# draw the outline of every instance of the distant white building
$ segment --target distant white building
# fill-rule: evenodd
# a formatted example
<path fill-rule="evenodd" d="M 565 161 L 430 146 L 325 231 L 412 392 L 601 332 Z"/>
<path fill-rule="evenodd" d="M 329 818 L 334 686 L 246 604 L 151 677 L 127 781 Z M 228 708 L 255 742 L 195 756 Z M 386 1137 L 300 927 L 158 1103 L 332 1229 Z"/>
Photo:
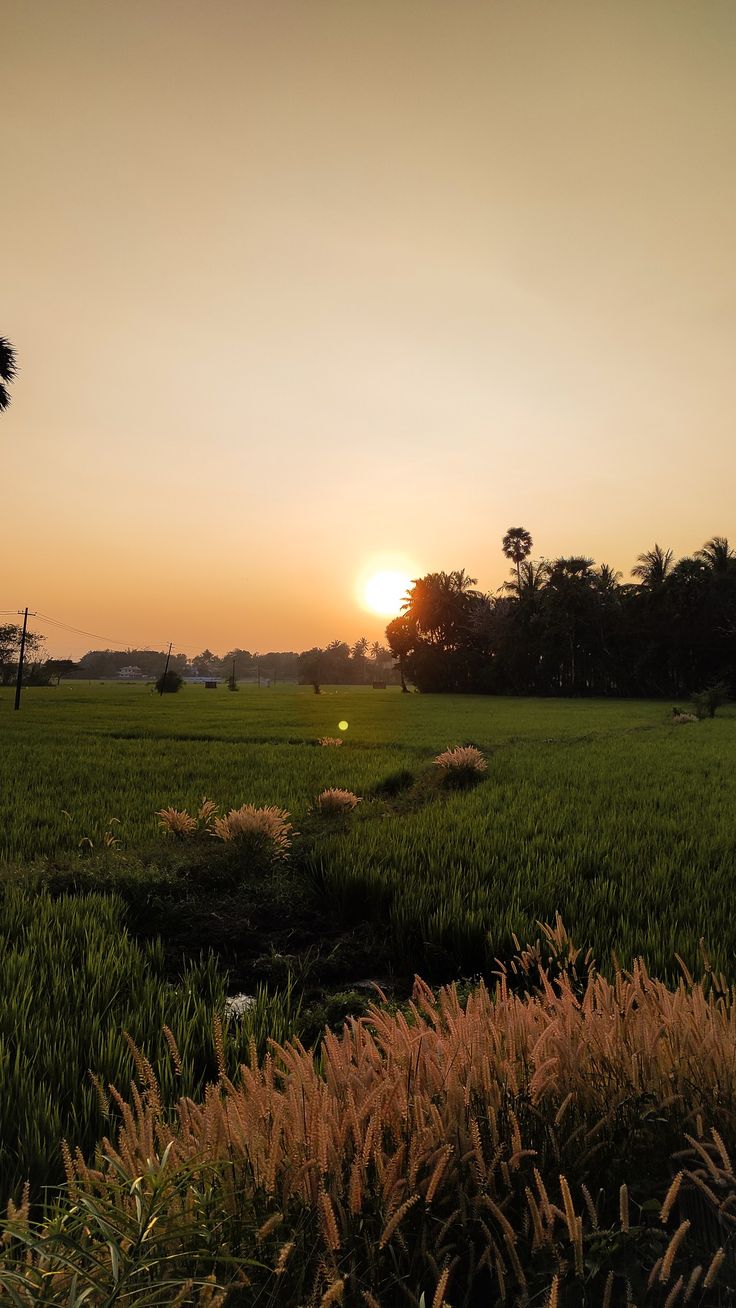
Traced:
<path fill-rule="evenodd" d="M 135 665 L 130 665 L 119 670 L 118 677 L 119 679 L 130 680 L 135 680 L 144 679 L 145 674 L 141 668 Z"/>

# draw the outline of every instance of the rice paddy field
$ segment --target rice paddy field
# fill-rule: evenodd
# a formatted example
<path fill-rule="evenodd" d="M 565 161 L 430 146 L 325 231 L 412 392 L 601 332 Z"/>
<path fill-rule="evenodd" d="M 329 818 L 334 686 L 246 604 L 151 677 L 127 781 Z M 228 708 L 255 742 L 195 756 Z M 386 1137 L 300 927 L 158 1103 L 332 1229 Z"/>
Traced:
<path fill-rule="evenodd" d="M 385 924 L 399 956 L 421 971 L 484 969 L 512 947 L 512 934 L 530 939 L 536 923 L 560 913 L 576 941 L 590 945 L 604 967 L 614 950 L 623 963 L 642 953 L 660 974 L 672 974 L 676 953 L 698 970 L 702 938 L 715 967 L 736 979 L 736 922 L 728 911 L 736 878 L 736 709 L 727 707 L 713 720 L 673 727 L 668 703 L 636 701 L 535 700 L 411 695 L 360 688 L 325 688 L 319 697 L 308 687 L 243 688 L 236 694 L 189 686 L 176 696 L 157 697 L 146 685 L 71 684 L 25 691 L 21 713 L 12 712 L 12 690 L 0 690 L 0 794 L 2 798 L 0 861 L 18 866 L 102 846 L 108 830 L 127 852 L 158 841 L 156 811 L 164 806 L 195 807 L 206 794 L 224 809 L 246 803 L 285 806 L 299 831 L 317 794 L 327 786 L 349 788 L 364 799 L 351 819 L 310 839 L 303 868 L 346 918 Z M 447 793 L 421 785 L 440 749 L 463 742 L 478 745 L 489 757 L 486 778 L 471 790 Z M 318 746 L 322 736 L 343 737 L 341 748 Z"/>
<path fill-rule="evenodd" d="M 434 697 L 352 688 L 187 689 L 161 699 L 143 685 L 71 684 L 25 691 L 21 713 L 13 713 L 11 690 L 0 690 L 0 1138 L 0 1301 L 32 1308 L 63 1302 L 97 1305 L 370 1305 L 624 1304 L 671 1308 L 683 1298 L 713 1308 L 733 1304 L 736 1281 L 734 1023 L 736 997 L 736 926 L 730 909 L 736 876 L 736 710 L 677 726 L 665 703 Z M 205 831 L 180 841 L 161 830 L 157 809 L 198 809 L 204 795 L 226 810 L 246 804 L 285 807 L 294 826 L 289 860 L 260 860 L 255 846 L 228 846 Z M 460 743 L 481 749 L 488 767 L 464 786 L 448 786 L 433 758 Z M 326 818 L 314 802 L 328 786 L 353 791 L 362 801 L 351 811 Z M 374 978 L 385 988 L 389 1003 L 368 1007 Z M 540 1226 L 548 1191 L 559 1198 Z M 682 981 L 682 963 L 704 982 Z"/>

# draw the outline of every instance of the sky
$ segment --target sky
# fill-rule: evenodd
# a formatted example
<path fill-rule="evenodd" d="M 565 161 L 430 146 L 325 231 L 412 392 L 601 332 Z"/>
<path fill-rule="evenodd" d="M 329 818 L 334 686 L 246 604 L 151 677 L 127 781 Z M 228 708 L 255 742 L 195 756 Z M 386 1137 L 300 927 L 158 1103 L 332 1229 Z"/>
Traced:
<path fill-rule="evenodd" d="M 499 542 L 508 526 L 524 525 L 534 536 L 533 557 L 584 553 L 629 573 L 638 553 L 657 542 L 685 555 L 714 534 L 733 535 L 736 295 L 736 6 L 729 0 L 194 0 L 1 0 L 0 109 L 3 125 L 0 225 L 0 332 L 15 344 L 21 369 L 10 409 L 0 417 L 0 611 L 26 606 L 112 643 L 49 628 L 49 650 L 65 656 L 110 643 L 201 650 L 303 648 L 335 638 L 381 637 L 385 620 L 361 607 L 359 585 L 379 567 L 420 573 L 462 567 L 492 592 L 508 574 Z"/>

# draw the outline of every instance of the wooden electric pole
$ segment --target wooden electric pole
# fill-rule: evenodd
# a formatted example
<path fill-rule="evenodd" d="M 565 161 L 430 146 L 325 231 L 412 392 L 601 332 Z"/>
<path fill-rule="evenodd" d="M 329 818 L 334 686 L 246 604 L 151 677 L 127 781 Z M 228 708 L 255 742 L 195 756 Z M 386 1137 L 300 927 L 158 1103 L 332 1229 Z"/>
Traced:
<path fill-rule="evenodd" d="M 22 680 L 25 649 L 27 630 L 27 622 L 29 614 L 29 610 L 27 606 L 23 613 L 23 622 L 20 647 L 15 696 L 14 709 L 19 711 L 21 699 Z"/>

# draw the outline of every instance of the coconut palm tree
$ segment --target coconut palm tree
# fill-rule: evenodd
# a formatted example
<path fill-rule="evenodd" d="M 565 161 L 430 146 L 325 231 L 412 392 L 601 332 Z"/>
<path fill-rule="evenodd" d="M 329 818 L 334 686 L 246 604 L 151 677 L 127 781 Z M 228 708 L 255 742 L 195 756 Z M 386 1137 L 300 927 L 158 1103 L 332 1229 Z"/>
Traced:
<path fill-rule="evenodd" d="M 365 678 L 365 673 L 367 657 L 367 653 L 369 646 L 369 642 L 365 636 L 361 636 L 354 644 L 351 651 L 352 661 L 355 665 L 358 674 L 361 678 Z"/>
<path fill-rule="evenodd" d="M 662 586 L 672 568 L 673 553 L 672 549 L 664 550 L 656 542 L 653 549 L 640 554 L 637 559 L 637 563 L 632 569 L 632 575 L 638 578 L 645 589 L 655 590 Z"/>
<path fill-rule="evenodd" d="M 713 536 L 701 549 L 697 551 L 695 557 L 706 564 L 714 572 L 723 572 L 730 571 L 736 561 L 736 552 L 729 545 L 727 538 L 719 536 Z"/>
<path fill-rule="evenodd" d="M 616 592 L 622 575 L 620 571 L 613 568 L 610 565 L 603 563 L 596 569 L 594 587 L 602 594 L 609 595 Z"/>
<path fill-rule="evenodd" d="M 521 588 L 520 568 L 522 563 L 530 554 L 533 543 L 530 533 L 522 527 L 514 527 L 508 529 L 503 538 L 502 549 L 504 556 L 513 561 L 516 567 L 518 588 Z"/>
<path fill-rule="evenodd" d="M 446 644 L 450 636 L 479 595 L 475 588 L 478 580 L 467 575 L 463 569 L 448 572 L 430 573 L 413 581 L 411 589 L 402 606 L 402 614 L 408 617 L 436 643 Z"/>
<path fill-rule="evenodd" d="M 505 581 L 500 589 L 523 598 L 530 598 L 540 593 L 543 589 L 549 576 L 550 566 L 546 560 L 542 559 L 535 561 L 528 559 L 521 563 L 517 580 Z"/>
<path fill-rule="evenodd" d="M 7 387 L 15 379 L 17 372 L 17 364 L 14 348 L 6 338 L 0 336 L 0 413 L 8 408 L 10 403 L 10 393 Z"/>

